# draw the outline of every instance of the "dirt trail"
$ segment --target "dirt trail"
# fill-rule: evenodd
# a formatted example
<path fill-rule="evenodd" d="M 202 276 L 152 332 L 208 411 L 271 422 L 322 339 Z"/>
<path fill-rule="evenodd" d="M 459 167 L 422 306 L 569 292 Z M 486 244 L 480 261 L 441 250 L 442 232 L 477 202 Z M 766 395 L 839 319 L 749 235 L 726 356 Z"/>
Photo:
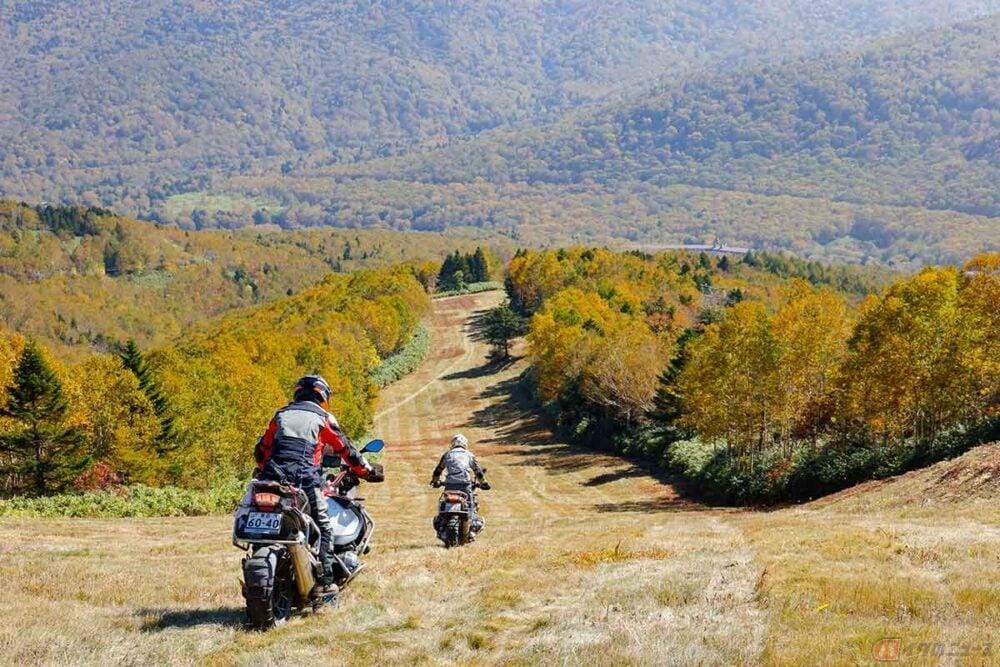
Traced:
<path fill-rule="evenodd" d="M 475 338 L 474 317 L 500 300 L 499 293 L 438 300 L 431 325 L 433 357 L 420 371 L 386 390 L 374 432 L 389 443 L 384 460 L 392 482 L 369 492 L 370 509 L 380 520 L 380 549 L 371 562 L 372 576 L 392 591 L 383 604 L 419 625 L 379 657 L 390 661 L 483 659 L 490 661 L 558 662 L 664 664 L 755 662 L 764 638 L 764 620 L 752 601 L 755 576 L 747 549 L 723 515 L 682 501 L 669 486 L 620 460 L 558 443 L 516 396 L 517 379 L 527 364 L 522 360 L 501 369 L 487 362 L 487 346 Z M 477 544 L 460 551 L 445 551 L 436 544 L 430 524 L 438 493 L 427 485 L 431 471 L 455 432 L 465 433 L 488 472 L 494 489 L 480 495 L 488 530 Z"/>
<path fill-rule="evenodd" d="M 430 323 L 432 354 L 418 371 L 385 390 L 372 433 L 388 442 L 383 456 L 388 482 L 361 488 L 378 526 L 367 570 L 345 591 L 340 608 L 296 619 L 284 627 L 263 635 L 242 630 L 242 603 L 237 586 L 240 553 L 229 545 L 229 517 L 132 521 L 0 520 L 0 613 L 21 623 L 0 628 L 3 661 L 35 663 L 202 664 L 658 664 L 757 664 L 765 642 L 766 622 L 755 601 L 756 567 L 736 525 L 726 514 L 681 501 L 670 487 L 618 459 L 560 444 L 513 393 L 525 361 L 498 368 L 487 363 L 487 346 L 475 337 L 474 316 L 500 301 L 498 292 L 438 300 Z M 480 496 L 487 530 L 477 543 L 458 550 L 441 549 L 431 527 L 438 491 L 427 486 L 432 470 L 454 432 L 467 434 L 494 487 Z"/>

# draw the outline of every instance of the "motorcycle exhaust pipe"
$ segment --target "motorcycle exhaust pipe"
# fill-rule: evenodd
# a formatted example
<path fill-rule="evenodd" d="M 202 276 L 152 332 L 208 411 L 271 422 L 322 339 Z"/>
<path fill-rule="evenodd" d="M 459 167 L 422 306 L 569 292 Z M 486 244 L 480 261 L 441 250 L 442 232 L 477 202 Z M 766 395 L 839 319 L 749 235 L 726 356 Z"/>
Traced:
<path fill-rule="evenodd" d="M 316 583 L 309 552 L 303 541 L 303 537 L 300 532 L 300 541 L 291 545 L 289 549 L 293 567 L 295 572 L 297 585 L 300 595 L 305 599 L 309 599 L 311 593 Z"/>

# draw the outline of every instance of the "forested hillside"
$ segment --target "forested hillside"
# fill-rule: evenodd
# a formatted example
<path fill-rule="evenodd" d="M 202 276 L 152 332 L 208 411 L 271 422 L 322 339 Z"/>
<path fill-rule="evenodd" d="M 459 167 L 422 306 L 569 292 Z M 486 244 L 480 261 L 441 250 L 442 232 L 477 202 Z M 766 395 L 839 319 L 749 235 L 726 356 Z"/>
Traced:
<path fill-rule="evenodd" d="M 408 266 L 376 271 L 361 270 L 349 275 L 328 274 L 320 283 L 267 305 L 242 309 L 200 324 L 172 343 L 142 353 L 135 345 L 123 351 L 91 355 L 77 363 L 68 363 L 21 335 L 0 332 L 0 404 L 6 408 L 0 419 L 0 494 L 25 493 L 34 495 L 121 482 L 172 483 L 199 488 L 234 475 L 246 475 L 251 466 L 254 439 L 275 408 L 286 402 L 295 379 L 307 372 L 322 373 L 335 389 L 330 406 L 347 433 L 360 437 L 370 423 L 378 389 L 371 376 L 381 361 L 398 351 L 413 337 L 430 299 Z"/>
<path fill-rule="evenodd" d="M 332 192 L 340 206 L 357 205 L 375 191 L 391 219 L 407 220 L 415 227 L 438 229 L 470 220 L 536 240 L 581 241 L 618 237 L 640 242 L 663 240 L 706 242 L 718 238 L 734 244 L 777 246 L 842 261 L 877 261 L 905 266 L 915 261 L 960 263 L 976 253 L 1000 248 L 998 184 L 1000 159 L 996 151 L 1000 121 L 1000 50 L 994 37 L 1000 29 L 1000 15 L 942 29 L 905 35 L 840 56 L 826 56 L 710 77 L 695 77 L 585 118 L 474 140 L 452 149 L 316 172 L 307 191 L 315 204 L 322 185 L 335 179 Z"/>
<path fill-rule="evenodd" d="M 809 271 L 802 263 L 754 253 L 739 261 L 673 254 L 617 254 L 591 249 L 520 253 L 511 261 L 508 287 L 513 307 L 530 316 L 529 357 L 534 364 L 529 384 L 567 436 L 593 446 L 651 459 L 692 482 L 692 490 L 719 501 L 748 503 L 808 499 L 869 479 L 890 475 L 955 454 L 998 435 L 1000 347 L 1000 254 L 978 256 L 963 268 L 927 268 L 916 275 L 897 279 L 858 306 L 845 298 L 843 275 Z"/>
<path fill-rule="evenodd" d="M 681 182 L 725 189 L 950 210 L 1000 217 L 1000 67 L 1000 46 L 996 39 L 1000 26 L 1000 16 L 883 42 L 856 52 L 761 68 L 667 86 L 536 152 L 554 181 L 638 179 L 660 183 Z M 892 239 L 873 235 L 878 244 L 889 244 Z"/>
<path fill-rule="evenodd" d="M 155 213 L 165 218 L 188 216 L 206 201 L 184 199 L 188 193 L 238 193 L 237 201 L 212 199 L 208 210 L 279 208 L 305 168 L 399 153 L 416 144 L 437 145 L 495 127 L 532 124 L 586 104 L 637 91 L 661 79 L 672 82 L 696 72 L 732 68 L 851 44 L 888 32 L 941 24 L 996 10 L 993 0 L 874 3 L 859 0 L 731 3 L 670 0 L 488 3 L 402 0 L 347 3 L 259 0 L 237 2 L 162 0 L 141 3 L 51 1 L 6 3 L 0 10 L 2 68 L 0 76 L 0 195 L 109 206 L 126 213 Z M 250 189 L 236 177 L 264 175 L 290 179 L 271 188 Z"/>
<path fill-rule="evenodd" d="M 443 259 L 456 248 L 471 253 L 480 241 L 436 234 L 407 234 L 383 231 L 315 230 L 280 232 L 272 224 L 239 231 L 186 231 L 142 222 L 95 208 L 36 206 L 0 201 L 0 322 L 7 329 L 33 335 L 64 358 L 79 359 L 92 351 L 106 351 L 132 337 L 143 346 L 167 343 L 197 323 L 233 310 L 278 299 L 318 283 L 328 273 L 408 263 L 430 288 Z"/>

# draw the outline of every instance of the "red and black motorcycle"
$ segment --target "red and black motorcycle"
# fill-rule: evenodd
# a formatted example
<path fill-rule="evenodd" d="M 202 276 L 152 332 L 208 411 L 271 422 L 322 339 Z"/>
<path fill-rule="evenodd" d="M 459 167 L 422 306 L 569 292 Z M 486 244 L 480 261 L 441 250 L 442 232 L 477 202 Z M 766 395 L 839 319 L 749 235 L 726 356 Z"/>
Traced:
<path fill-rule="evenodd" d="M 313 590 L 322 573 L 319 551 L 320 531 L 309 513 L 308 499 L 302 490 L 291 485 L 272 481 L 252 480 L 234 519 L 233 544 L 247 552 L 242 561 L 243 578 L 242 587 L 249 625 L 257 630 L 267 630 L 288 620 L 294 611 L 303 611 L 307 606 L 316 609 L 332 600 L 314 597 Z M 353 491 L 361 480 L 337 459 L 330 457 L 323 460 L 324 468 L 339 467 L 338 471 L 327 474 L 323 490 L 334 535 L 333 546 L 335 583 L 342 588 L 365 567 L 360 557 L 369 552 L 369 542 L 376 525 L 363 506 L 363 498 L 354 497 Z M 372 440 L 360 452 L 364 454 L 381 451 L 385 444 L 380 440 Z M 376 465 L 366 481 L 383 482 L 382 466 Z"/>

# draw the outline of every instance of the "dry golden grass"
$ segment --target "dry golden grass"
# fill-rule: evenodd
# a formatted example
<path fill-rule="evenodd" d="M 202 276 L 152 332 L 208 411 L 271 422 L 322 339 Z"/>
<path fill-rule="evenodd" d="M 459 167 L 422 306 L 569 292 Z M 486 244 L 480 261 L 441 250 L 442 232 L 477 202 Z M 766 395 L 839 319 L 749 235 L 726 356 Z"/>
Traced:
<path fill-rule="evenodd" d="M 418 372 L 385 391 L 375 433 L 389 443 L 383 458 L 389 482 L 363 489 L 378 527 L 368 569 L 345 592 L 341 606 L 265 634 L 244 632 L 238 585 L 240 553 L 229 545 L 229 519 L 0 521 L 0 610 L 9 621 L 0 630 L 1 662 L 27 664 L 358 664 L 650 665 L 871 664 L 872 643 L 883 637 L 900 637 L 911 655 L 921 641 L 986 642 L 998 621 L 996 512 L 953 520 L 948 507 L 933 516 L 904 516 L 906 509 L 861 510 L 828 504 L 766 513 L 716 511 L 680 500 L 669 486 L 615 458 L 569 447 L 556 441 L 510 393 L 523 361 L 501 369 L 485 365 L 485 347 L 462 331 L 470 313 L 497 303 L 497 293 L 439 300 L 432 326 L 434 356 Z M 480 496 L 488 528 L 476 544 L 450 551 L 439 548 L 430 525 L 438 492 L 427 485 L 431 471 L 452 433 L 464 431 L 489 472 L 494 489 Z"/>

